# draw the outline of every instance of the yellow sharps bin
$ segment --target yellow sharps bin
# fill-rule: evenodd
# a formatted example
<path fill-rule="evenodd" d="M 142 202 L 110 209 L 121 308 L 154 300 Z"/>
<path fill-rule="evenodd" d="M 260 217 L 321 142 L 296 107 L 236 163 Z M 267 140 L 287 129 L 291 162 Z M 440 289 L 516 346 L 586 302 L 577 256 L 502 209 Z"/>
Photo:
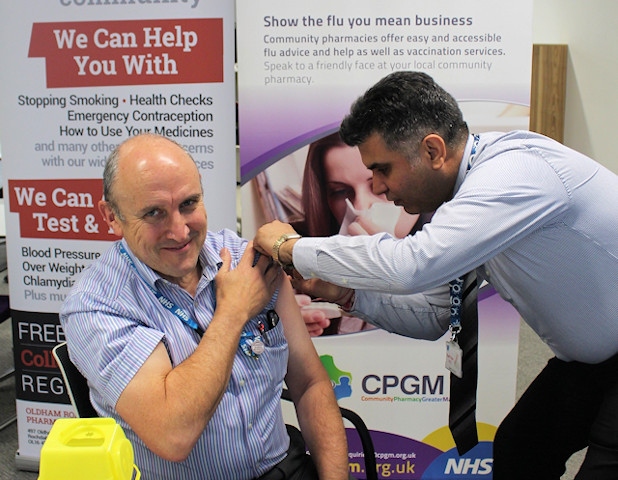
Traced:
<path fill-rule="evenodd" d="M 71 418 L 69 419 L 59 419 L 55 421 L 41 450 L 38 480 L 139 480 L 141 475 L 137 467 L 134 463 L 134 455 L 132 446 L 121 427 L 113 418 Z"/>

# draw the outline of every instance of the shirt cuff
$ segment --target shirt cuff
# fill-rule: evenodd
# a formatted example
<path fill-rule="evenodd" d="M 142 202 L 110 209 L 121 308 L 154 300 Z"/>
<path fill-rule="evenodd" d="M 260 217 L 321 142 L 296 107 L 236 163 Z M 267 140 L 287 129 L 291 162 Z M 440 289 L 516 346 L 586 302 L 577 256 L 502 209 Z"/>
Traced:
<path fill-rule="evenodd" d="M 319 237 L 303 237 L 296 241 L 293 247 L 293 262 L 294 267 L 305 279 L 317 277 L 314 273 L 318 271 L 318 264 L 317 253 L 319 250 L 319 245 L 323 239 Z"/>

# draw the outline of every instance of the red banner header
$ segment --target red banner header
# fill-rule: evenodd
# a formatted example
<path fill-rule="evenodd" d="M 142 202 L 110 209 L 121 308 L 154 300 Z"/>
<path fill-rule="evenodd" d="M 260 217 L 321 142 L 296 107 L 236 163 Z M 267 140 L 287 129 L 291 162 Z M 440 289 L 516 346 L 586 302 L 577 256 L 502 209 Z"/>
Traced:
<path fill-rule="evenodd" d="M 102 179 L 63 179 L 41 180 L 9 180 L 10 211 L 19 214 L 20 235 L 24 238 L 76 239 L 93 240 L 117 240 L 118 236 L 111 234 L 98 209 L 98 202 L 103 196 Z"/>
<path fill-rule="evenodd" d="M 220 17 L 199 19 L 39 23 L 33 24 L 28 57 L 44 57 L 46 61 L 47 88 L 193 83 L 215 83 L 223 81 L 223 21 Z"/>

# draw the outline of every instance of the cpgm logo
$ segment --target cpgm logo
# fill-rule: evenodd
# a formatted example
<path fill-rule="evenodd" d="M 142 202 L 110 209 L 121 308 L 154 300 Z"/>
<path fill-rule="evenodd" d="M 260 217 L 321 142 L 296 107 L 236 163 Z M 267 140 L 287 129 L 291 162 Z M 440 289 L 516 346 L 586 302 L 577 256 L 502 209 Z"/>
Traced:
<path fill-rule="evenodd" d="M 326 370 L 332 383 L 334 392 L 337 400 L 352 396 L 352 389 L 351 384 L 352 376 L 350 372 L 345 372 L 339 369 L 335 364 L 332 355 L 321 355 L 320 359 Z"/>

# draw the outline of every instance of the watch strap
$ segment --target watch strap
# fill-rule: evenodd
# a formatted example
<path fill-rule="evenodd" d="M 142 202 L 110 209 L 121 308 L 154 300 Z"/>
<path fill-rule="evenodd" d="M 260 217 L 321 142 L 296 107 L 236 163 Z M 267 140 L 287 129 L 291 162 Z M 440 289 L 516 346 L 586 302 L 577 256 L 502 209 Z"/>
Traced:
<path fill-rule="evenodd" d="M 273 245 L 272 250 L 272 256 L 275 261 L 285 268 L 290 268 L 293 264 L 284 264 L 280 261 L 279 256 L 279 252 L 282 245 L 287 241 L 291 239 L 299 239 L 303 237 L 296 233 L 285 233 L 278 238 Z"/>

